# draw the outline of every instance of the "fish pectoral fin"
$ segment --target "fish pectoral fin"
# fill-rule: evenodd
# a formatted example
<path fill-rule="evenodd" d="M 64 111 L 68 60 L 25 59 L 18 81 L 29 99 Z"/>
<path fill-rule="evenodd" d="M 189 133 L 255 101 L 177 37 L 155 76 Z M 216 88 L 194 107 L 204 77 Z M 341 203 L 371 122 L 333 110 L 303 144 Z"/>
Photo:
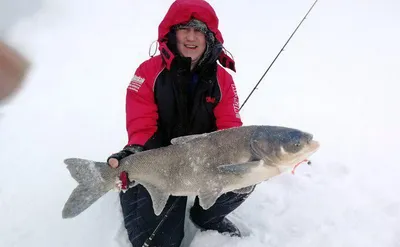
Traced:
<path fill-rule="evenodd" d="M 168 200 L 169 196 L 170 195 L 166 193 L 154 186 L 154 185 L 143 183 L 140 182 L 146 189 L 149 193 L 152 200 L 153 208 L 154 212 L 157 216 L 160 215 L 164 208 Z"/>
<path fill-rule="evenodd" d="M 171 140 L 171 144 L 175 144 L 173 145 L 179 144 L 183 144 L 195 139 L 207 136 L 209 134 L 207 133 L 203 133 L 205 134 L 200 134 L 188 135 L 174 138 Z"/>
<path fill-rule="evenodd" d="M 209 209 L 216 201 L 220 195 L 222 190 L 223 189 L 218 188 L 218 189 L 202 191 L 201 190 L 198 196 L 200 206 L 205 210 Z"/>
<path fill-rule="evenodd" d="M 252 161 L 243 163 L 233 164 L 226 164 L 218 166 L 217 168 L 219 172 L 233 174 L 239 175 L 247 173 L 253 168 L 255 168 L 261 164 L 260 162 L 262 162 L 259 160 L 257 161 Z"/>
<path fill-rule="evenodd" d="M 250 193 L 254 190 L 255 186 L 256 185 L 251 185 L 253 186 L 249 186 L 235 190 L 231 191 L 238 194 L 246 194 Z"/>

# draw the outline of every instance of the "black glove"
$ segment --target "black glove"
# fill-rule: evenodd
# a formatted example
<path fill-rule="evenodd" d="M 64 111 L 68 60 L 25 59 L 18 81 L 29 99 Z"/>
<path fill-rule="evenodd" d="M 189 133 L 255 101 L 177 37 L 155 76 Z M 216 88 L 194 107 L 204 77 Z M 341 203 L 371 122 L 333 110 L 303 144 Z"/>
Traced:
<path fill-rule="evenodd" d="M 134 144 L 133 145 L 129 145 L 125 146 L 122 150 L 109 156 L 107 160 L 107 164 L 111 158 L 114 158 L 118 160 L 119 161 L 126 157 L 130 155 L 135 154 L 144 150 L 144 147 L 140 145 Z"/>

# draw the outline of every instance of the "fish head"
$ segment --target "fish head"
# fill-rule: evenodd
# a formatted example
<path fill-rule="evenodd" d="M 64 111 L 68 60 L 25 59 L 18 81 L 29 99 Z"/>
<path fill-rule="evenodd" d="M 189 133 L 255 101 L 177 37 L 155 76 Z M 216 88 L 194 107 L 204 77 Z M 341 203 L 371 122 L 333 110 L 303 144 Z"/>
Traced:
<path fill-rule="evenodd" d="M 293 169 L 295 165 L 307 159 L 311 155 L 319 149 L 319 142 L 315 141 L 312 134 L 291 128 L 270 126 L 263 126 L 253 133 L 251 141 L 251 150 L 256 159 L 257 158 L 263 160 L 265 165 L 275 166 L 282 172 Z"/>

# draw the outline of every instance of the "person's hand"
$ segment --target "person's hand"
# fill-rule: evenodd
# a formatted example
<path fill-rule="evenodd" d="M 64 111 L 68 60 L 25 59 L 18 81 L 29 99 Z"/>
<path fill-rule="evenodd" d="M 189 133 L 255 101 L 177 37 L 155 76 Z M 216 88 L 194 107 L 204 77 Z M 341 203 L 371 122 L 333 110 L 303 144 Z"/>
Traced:
<path fill-rule="evenodd" d="M 29 67 L 29 63 L 23 56 L 13 49 L 0 41 L 0 101 L 4 100 L 16 91 L 21 85 L 27 72 Z"/>
<path fill-rule="evenodd" d="M 123 149 L 117 153 L 115 153 L 109 156 L 107 160 L 107 162 L 111 168 L 116 168 L 119 166 L 119 162 L 124 158 L 128 157 L 130 155 L 140 152 L 144 150 L 144 147 L 140 145 L 132 144 L 134 145 L 129 145 L 124 147 L 124 149 Z"/>
<path fill-rule="evenodd" d="M 109 166 L 111 166 L 113 168 L 117 168 L 119 165 L 119 160 L 115 158 L 110 158 L 108 161 Z"/>

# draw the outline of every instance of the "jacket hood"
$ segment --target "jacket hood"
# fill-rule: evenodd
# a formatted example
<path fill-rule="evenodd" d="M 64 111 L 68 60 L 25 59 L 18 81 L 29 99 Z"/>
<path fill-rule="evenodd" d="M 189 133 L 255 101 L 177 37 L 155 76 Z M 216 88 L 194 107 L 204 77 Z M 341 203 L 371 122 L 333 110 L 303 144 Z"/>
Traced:
<path fill-rule="evenodd" d="M 214 33 L 216 39 L 217 39 L 222 45 L 224 41 L 221 33 L 218 28 L 219 20 L 214 10 L 211 5 L 207 2 L 203 0 L 176 0 L 170 7 L 161 23 L 160 22 L 158 33 L 158 41 L 161 42 L 165 39 L 170 30 L 172 26 L 183 23 L 187 23 L 193 18 L 197 19 L 203 22 L 207 25 L 208 29 Z"/>
<path fill-rule="evenodd" d="M 173 26 L 189 22 L 193 18 L 197 19 L 205 23 L 210 31 L 214 34 L 215 39 L 222 45 L 224 42 L 221 32 L 218 28 L 219 24 L 219 20 L 214 10 L 210 4 L 204 0 L 175 0 L 170 7 L 165 16 L 159 25 L 158 32 L 158 41 L 160 45 L 159 48 L 162 57 L 166 64 L 167 69 L 170 69 L 171 64 L 175 56 L 168 47 L 166 43 L 168 40 L 168 34 Z M 222 65 L 236 72 L 234 61 L 223 51 L 218 58 Z"/>

